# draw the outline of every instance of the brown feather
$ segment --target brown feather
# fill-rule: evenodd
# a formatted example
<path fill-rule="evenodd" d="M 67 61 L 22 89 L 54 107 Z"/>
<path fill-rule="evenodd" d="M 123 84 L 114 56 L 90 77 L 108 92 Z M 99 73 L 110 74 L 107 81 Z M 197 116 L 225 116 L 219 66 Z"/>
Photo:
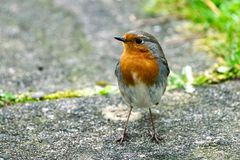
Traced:
<path fill-rule="evenodd" d="M 152 85 L 155 81 L 157 77 L 159 71 L 159 67 L 156 59 L 151 53 L 147 52 L 140 53 L 136 52 L 131 52 L 130 54 L 125 52 L 124 52 L 121 57 L 120 62 L 120 66 L 123 77 L 124 82 L 128 85 L 134 85 L 140 82 L 142 82 L 146 84 L 147 85 Z"/>

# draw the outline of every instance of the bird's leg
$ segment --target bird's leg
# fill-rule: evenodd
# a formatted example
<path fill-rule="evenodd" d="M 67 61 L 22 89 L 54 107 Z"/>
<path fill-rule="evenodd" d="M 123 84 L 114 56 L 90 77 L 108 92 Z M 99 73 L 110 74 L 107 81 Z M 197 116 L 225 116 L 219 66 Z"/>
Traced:
<path fill-rule="evenodd" d="M 127 132 L 128 124 L 131 113 L 133 107 L 131 106 L 130 105 L 130 110 L 128 114 L 127 119 L 124 126 L 124 130 L 120 138 L 119 138 L 115 141 L 118 142 L 121 144 L 123 144 L 123 140 L 124 142 L 128 137 Z"/>
<path fill-rule="evenodd" d="M 160 143 L 160 140 L 162 140 L 162 138 L 159 138 L 155 130 L 154 121 L 153 122 L 153 117 L 150 107 L 149 109 L 150 117 L 151 127 L 152 125 L 152 130 L 150 132 L 151 140 L 157 142 L 155 143 Z"/>

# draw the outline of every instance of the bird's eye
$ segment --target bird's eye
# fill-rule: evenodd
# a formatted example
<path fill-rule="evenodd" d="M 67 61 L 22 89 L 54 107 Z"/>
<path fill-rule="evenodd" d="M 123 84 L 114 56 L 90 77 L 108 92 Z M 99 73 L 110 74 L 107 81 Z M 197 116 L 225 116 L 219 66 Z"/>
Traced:
<path fill-rule="evenodd" d="M 141 39 L 138 38 L 134 41 L 138 44 L 143 44 L 145 42 Z"/>

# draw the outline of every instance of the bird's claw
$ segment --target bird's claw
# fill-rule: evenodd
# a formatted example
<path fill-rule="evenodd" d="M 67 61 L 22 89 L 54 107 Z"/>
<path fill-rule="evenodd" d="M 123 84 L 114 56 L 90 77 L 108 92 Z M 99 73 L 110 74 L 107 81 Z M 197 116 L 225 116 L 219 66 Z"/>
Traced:
<path fill-rule="evenodd" d="M 150 133 L 149 133 L 151 137 L 150 139 L 152 142 L 159 143 L 165 139 L 161 136 L 160 137 L 154 132 L 150 131 Z"/>
<path fill-rule="evenodd" d="M 118 143 L 122 145 L 124 141 L 125 141 L 129 138 L 128 137 L 127 133 L 125 133 L 121 135 L 116 141 Z"/>

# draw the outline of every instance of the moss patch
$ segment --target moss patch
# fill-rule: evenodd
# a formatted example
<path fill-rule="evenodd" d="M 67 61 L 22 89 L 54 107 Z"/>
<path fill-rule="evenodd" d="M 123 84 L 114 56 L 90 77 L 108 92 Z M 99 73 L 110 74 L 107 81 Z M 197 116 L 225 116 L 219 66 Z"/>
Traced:
<path fill-rule="evenodd" d="M 32 96 L 32 93 L 13 94 L 13 93 L 8 92 L 4 92 L 0 93 L 0 107 L 11 105 L 18 103 L 36 102 L 37 101 L 50 100 L 68 98 L 87 97 L 89 96 L 100 95 L 102 96 L 110 94 L 115 94 L 119 92 L 117 87 L 115 86 L 106 85 L 105 87 L 96 86 L 92 88 L 87 88 L 79 90 L 72 90 L 58 91 L 53 93 L 49 93 L 36 98 L 37 97 Z"/>

